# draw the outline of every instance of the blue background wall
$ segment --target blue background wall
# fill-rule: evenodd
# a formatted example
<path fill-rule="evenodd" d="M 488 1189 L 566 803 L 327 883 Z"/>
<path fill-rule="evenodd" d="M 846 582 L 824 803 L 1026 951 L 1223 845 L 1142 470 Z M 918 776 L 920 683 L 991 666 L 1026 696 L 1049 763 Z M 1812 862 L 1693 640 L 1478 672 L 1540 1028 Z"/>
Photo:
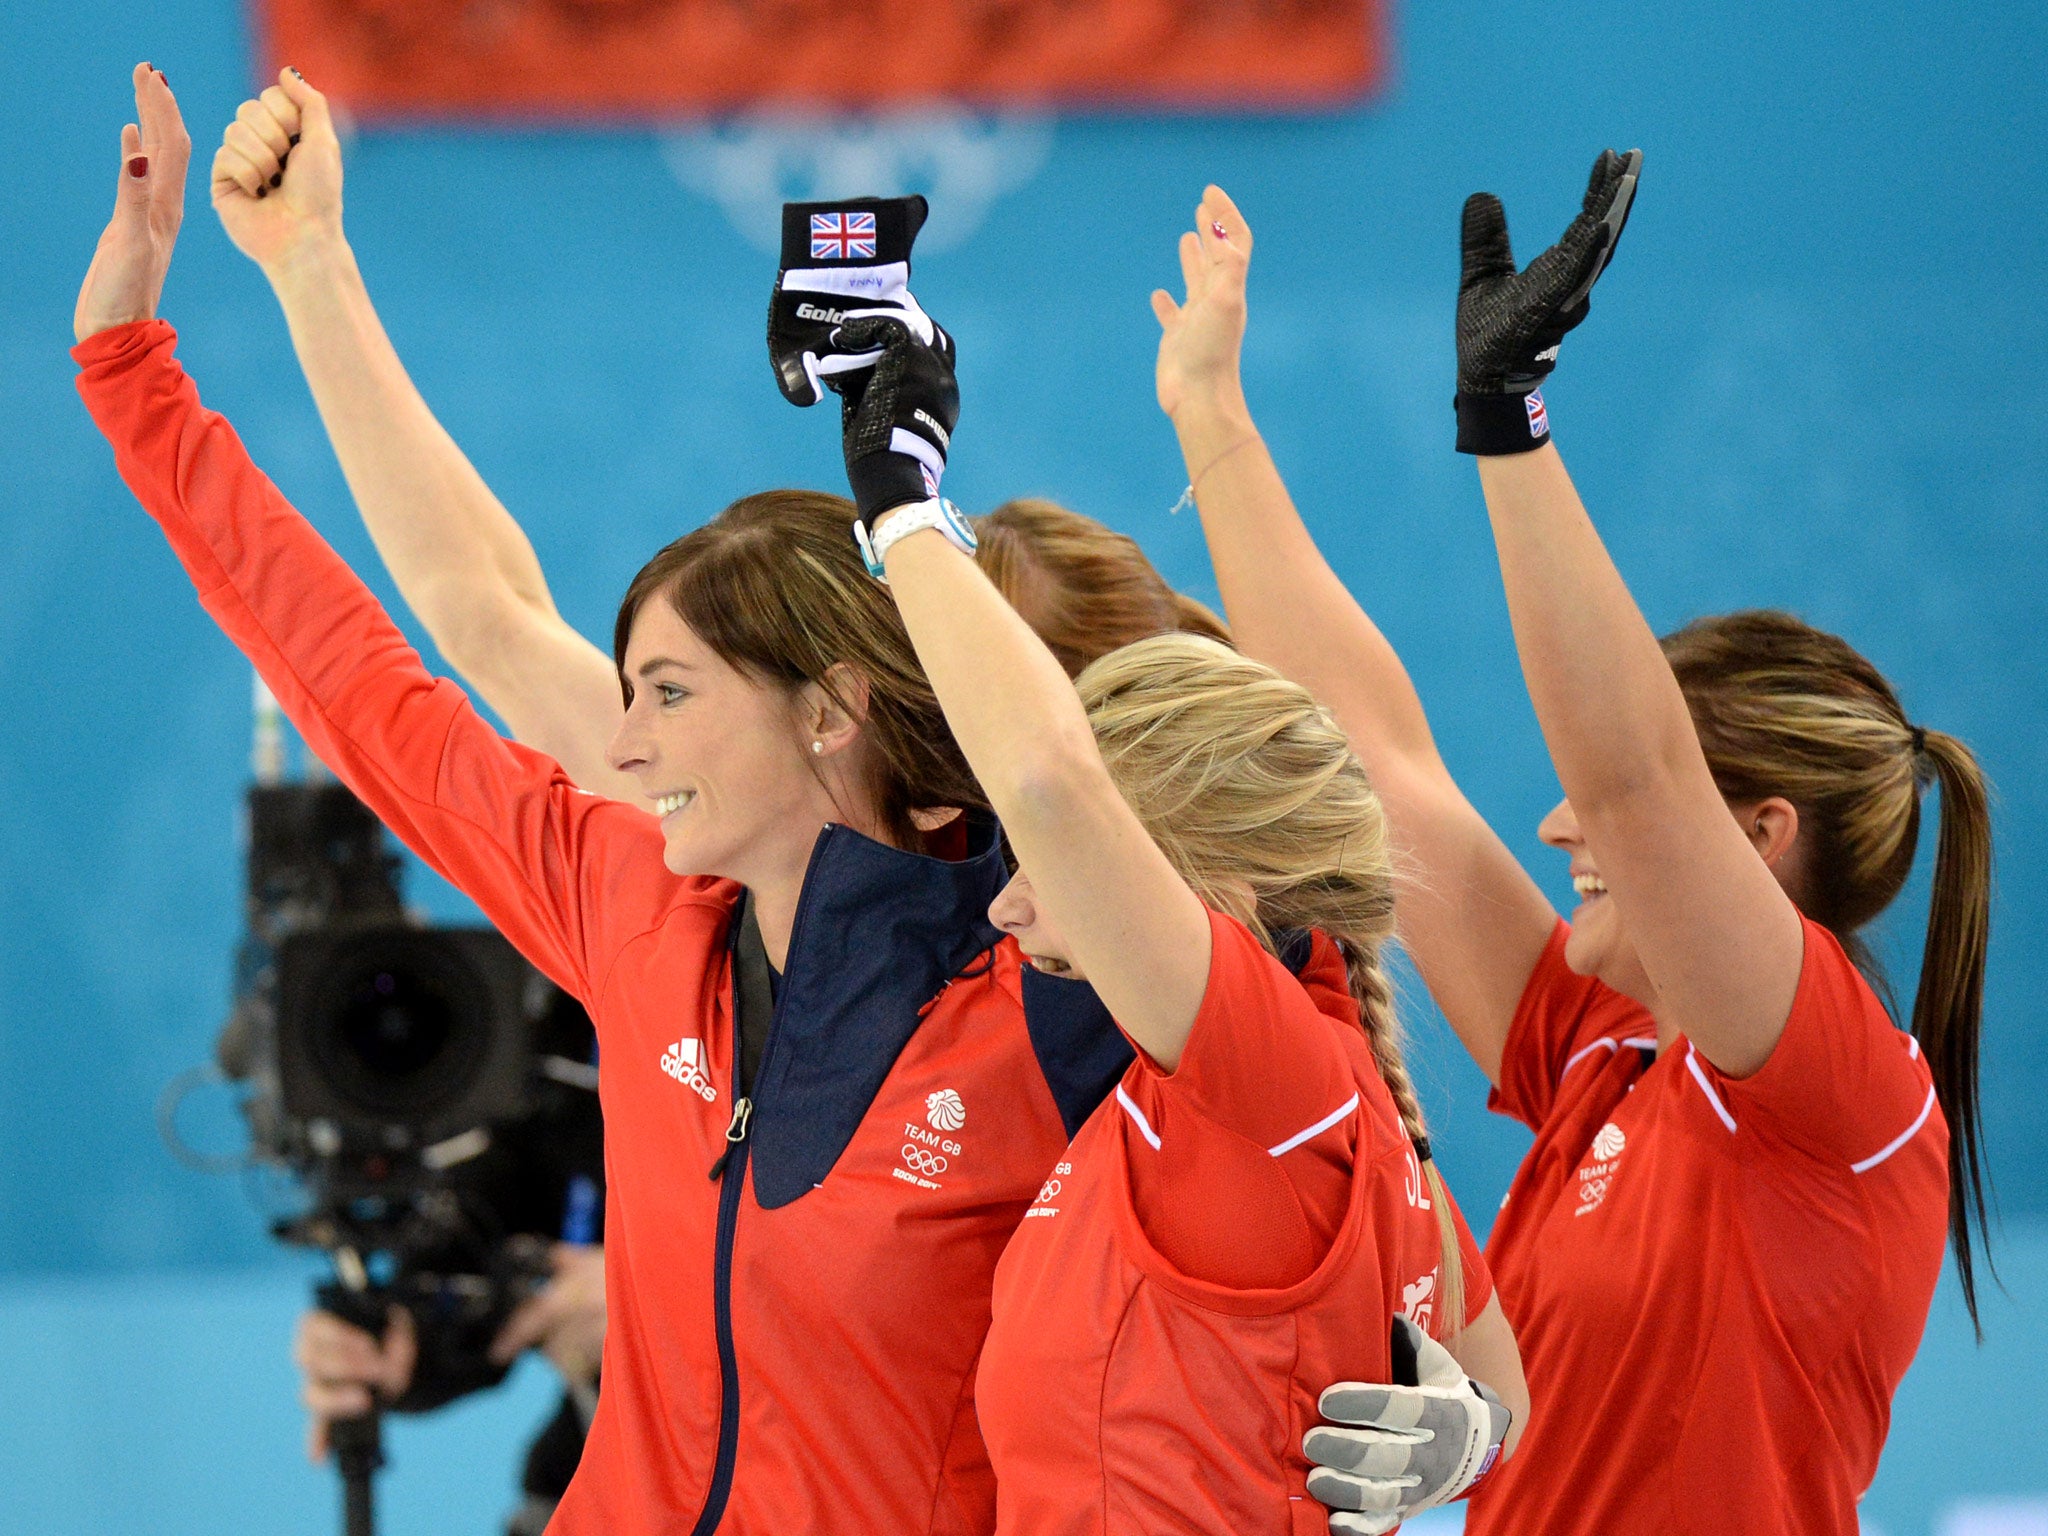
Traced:
<path fill-rule="evenodd" d="M 1259 231 L 1246 379 L 1270 440 L 1326 550 L 1407 656 L 1460 779 L 1562 902 L 1565 870 L 1532 833 L 1557 791 L 1519 681 L 1471 467 L 1449 451 L 1456 210 L 1471 188 L 1503 194 L 1525 259 L 1563 227 L 1599 147 L 1643 145 L 1647 176 L 1625 247 L 1548 395 L 1560 445 L 1653 623 L 1738 605 L 1779 604 L 1851 637 L 1896 681 L 1914 718 L 1972 741 L 1999 787 L 2000 888 L 1986 1016 L 1984 1098 L 2014 1301 L 1997 1303 L 1982 1356 L 1944 1297 L 1870 1509 L 1894 1534 L 1930 1530 L 1952 1493 L 2048 1490 L 2041 1440 L 1944 1440 L 1933 1406 L 2037 1374 L 2048 1359 L 2040 1296 L 2048 1280 L 2048 1057 L 2039 1020 L 2048 998 L 2047 434 L 2038 381 L 2048 346 L 2048 22 L 2034 5 L 1951 12 L 1833 0 L 1776 11 L 1679 2 L 1624 12 L 1567 0 L 1424 6 L 1398 18 L 1395 79 L 1369 108 L 1309 118 L 1079 118 L 995 128 L 952 181 L 951 248 L 920 256 L 919 292 L 961 338 L 966 412 L 949 490 L 966 506 L 1047 493 L 1137 535 L 1175 582 L 1213 598 L 1194 519 L 1167 514 L 1185 478 L 1152 397 L 1150 289 L 1175 275 L 1172 245 L 1206 179 L 1229 187 Z M 0 675 L 0 919 L 0 1336 L 25 1372 L 72 1360 L 57 1418 L 0 1409 L 0 1482 L 84 1480 L 94 1500 L 57 1496 L 25 1529 L 181 1529 L 155 1498 L 218 1530 L 172 1482 L 105 1482 L 113 1438 L 223 1403 L 267 1428 L 216 1448 L 253 1526 L 289 1399 L 281 1337 L 305 1269 L 272 1250 L 238 1184 L 187 1171 L 158 1146 L 151 1106 L 169 1075 L 205 1054 L 224 1011 L 239 901 L 235 823 L 247 752 L 247 669 L 205 620 L 74 398 L 65 349 L 74 290 L 110 203 L 131 62 L 148 56 L 169 73 L 197 139 L 189 218 L 164 302 L 190 368 L 273 475 L 386 594 L 260 275 L 231 248 L 205 205 L 204 165 L 252 74 L 242 13 L 226 0 L 21 4 L 0 12 Z M 838 482 L 831 424 L 783 406 L 761 358 L 761 301 L 771 270 L 731 189 L 746 132 L 432 130 L 364 133 L 347 148 L 348 225 L 374 295 L 431 403 L 531 533 L 569 619 L 603 638 L 617 594 L 648 552 L 747 489 Z M 1476 1215 L 1502 1192 L 1526 1137 L 1484 1114 L 1481 1079 L 1415 997 L 1416 1055 L 1447 1167 Z M 1883 945 L 1908 985 L 1925 911 L 1923 878 L 1887 922 Z M 470 1529 L 485 1529 L 509 1455 L 478 1429 Z M 799 161 L 849 141 L 829 126 L 787 135 Z M 194 1139 L 232 1139 L 219 1105 L 191 1115 Z M 312 1473 L 298 1473 L 278 1511 L 317 1509 Z M 157 1327 L 202 1341 L 183 1352 L 136 1341 Z M 414 890 L 444 916 L 461 901 L 419 879 Z M 245 1324 L 264 1346 L 202 1347 Z"/>

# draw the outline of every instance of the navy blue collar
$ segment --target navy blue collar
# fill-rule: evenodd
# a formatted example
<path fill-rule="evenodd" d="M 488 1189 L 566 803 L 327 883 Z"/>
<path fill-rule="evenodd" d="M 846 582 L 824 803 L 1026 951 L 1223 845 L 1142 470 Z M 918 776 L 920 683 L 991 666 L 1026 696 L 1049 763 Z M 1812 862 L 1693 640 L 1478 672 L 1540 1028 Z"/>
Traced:
<path fill-rule="evenodd" d="M 889 847 L 840 824 L 827 824 L 817 840 L 802 886 L 760 1076 L 754 1087 L 749 1137 L 756 1200 L 764 1209 L 785 1206 L 824 1180 L 856 1131 L 928 1006 L 950 981 L 997 944 L 1003 935 L 988 919 L 987 908 L 1008 878 L 995 821 L 975 814 L 968 822 L 968 857 L 955 862 Z"/>

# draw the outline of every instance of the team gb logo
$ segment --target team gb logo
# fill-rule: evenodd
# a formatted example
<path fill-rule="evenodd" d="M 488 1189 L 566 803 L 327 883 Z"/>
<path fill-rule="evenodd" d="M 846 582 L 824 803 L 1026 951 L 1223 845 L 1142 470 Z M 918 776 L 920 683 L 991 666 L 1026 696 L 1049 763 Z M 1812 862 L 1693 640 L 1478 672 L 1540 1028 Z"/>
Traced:
<path fill-rule="evenodd" d="M 1598 1208 L 1611 1188 L 1619 1157 L 1626 1145 L 1625 1133 L 1611 1121 L 1602 1126 L 1593 1138 L 1590 1149 L 1592 1161 L 1577 1171 L 1580 1185 L 1575 1216 L 1583 1216 Z"/>
<path fill-rule="evenodd" d="M 957 1131 L 964 1125 L 965 1117 L 964 1103 L 959 1094 L 951 1089 L 942 1089 L 929 1094 L 926 1099 L 928 1124 L 935 1129 L 948 1132 Z"/>

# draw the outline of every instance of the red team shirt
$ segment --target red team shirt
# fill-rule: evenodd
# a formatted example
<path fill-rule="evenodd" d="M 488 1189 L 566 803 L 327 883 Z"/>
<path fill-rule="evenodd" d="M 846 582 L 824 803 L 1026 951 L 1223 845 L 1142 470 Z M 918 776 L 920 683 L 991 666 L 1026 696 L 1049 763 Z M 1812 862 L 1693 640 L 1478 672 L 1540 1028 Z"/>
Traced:
<path fill-rule="evenodd" d="M 1763 1069 L 1744 1080 L 1722 1075 L 1684 1037 L 1660 1054 L 1653 1017 L 1637 1003 L 1566 968 L 1561 922 L 1533 973 L 1511 1026 L 1492 1107 L 1531 1126 L 1537 1139 L 1514 1180 L 1488 1245 L 1504 1308 L 1517 1333 L 1534 1406 L 1518 1451 L 1470 1501 L 1471 1536 L 1855 1535 L 1857 1502 L 1875 1474 L 1892 1398 L 1921 1338 L 1947 1241 L 1947 1131 L 1918 1042 L 1895 1026 L 1831 933 L 1807 920 L 1803 971 L 1784 1034 Z"/>
<path fill-rule="evenodd" d="M 1213 957 L 1203 1003 L 1175 1072 L 1165 1074 L 1140 1052 L 1117 1090 L 1083 1125 L 1005 1253 L 997 1272 L 993 1320 L 976 1387 L 980 1418 L 997 1475 L 999 1532 L 1025 1536 L 1152 1536 L 1161 1531 L 1323 1534 L 1328 1513 L 1306 1494 L 1302 1437 L 1315 1423 L 1318 1392 L 1338 1379 L 1387 1380 L 1391 1315 L 1402 1311 L 1441 1334 L 1439 1230 L 1412 1146 L 1370 1054 L 1334 943 L 1314 933 L 1299 980 L 1234 920 L 1212 913 Z M 1468 1321 L 1492 1296 L 1486 1268 L 1460 1219 Z"/>

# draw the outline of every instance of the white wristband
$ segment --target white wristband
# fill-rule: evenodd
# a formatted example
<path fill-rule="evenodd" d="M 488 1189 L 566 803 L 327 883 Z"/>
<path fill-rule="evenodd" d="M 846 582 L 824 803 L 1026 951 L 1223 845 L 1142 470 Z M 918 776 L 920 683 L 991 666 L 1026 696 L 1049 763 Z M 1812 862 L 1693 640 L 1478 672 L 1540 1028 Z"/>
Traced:
<path fill-rule="evenodd" d="M 936 497 L 924 502 L 906 504 L 890 510 L 880 531 L 871 534 L 863 522 L 857 520 L 853 526 L 855 540 L 870 575 L 885 584 L 884 561 L 887 551 L 901 538 L 924 529 L 937 529 L 958 549 L 971 556 L 977 551 L 978 542 L 972 526 L 950 501 Z"/>

